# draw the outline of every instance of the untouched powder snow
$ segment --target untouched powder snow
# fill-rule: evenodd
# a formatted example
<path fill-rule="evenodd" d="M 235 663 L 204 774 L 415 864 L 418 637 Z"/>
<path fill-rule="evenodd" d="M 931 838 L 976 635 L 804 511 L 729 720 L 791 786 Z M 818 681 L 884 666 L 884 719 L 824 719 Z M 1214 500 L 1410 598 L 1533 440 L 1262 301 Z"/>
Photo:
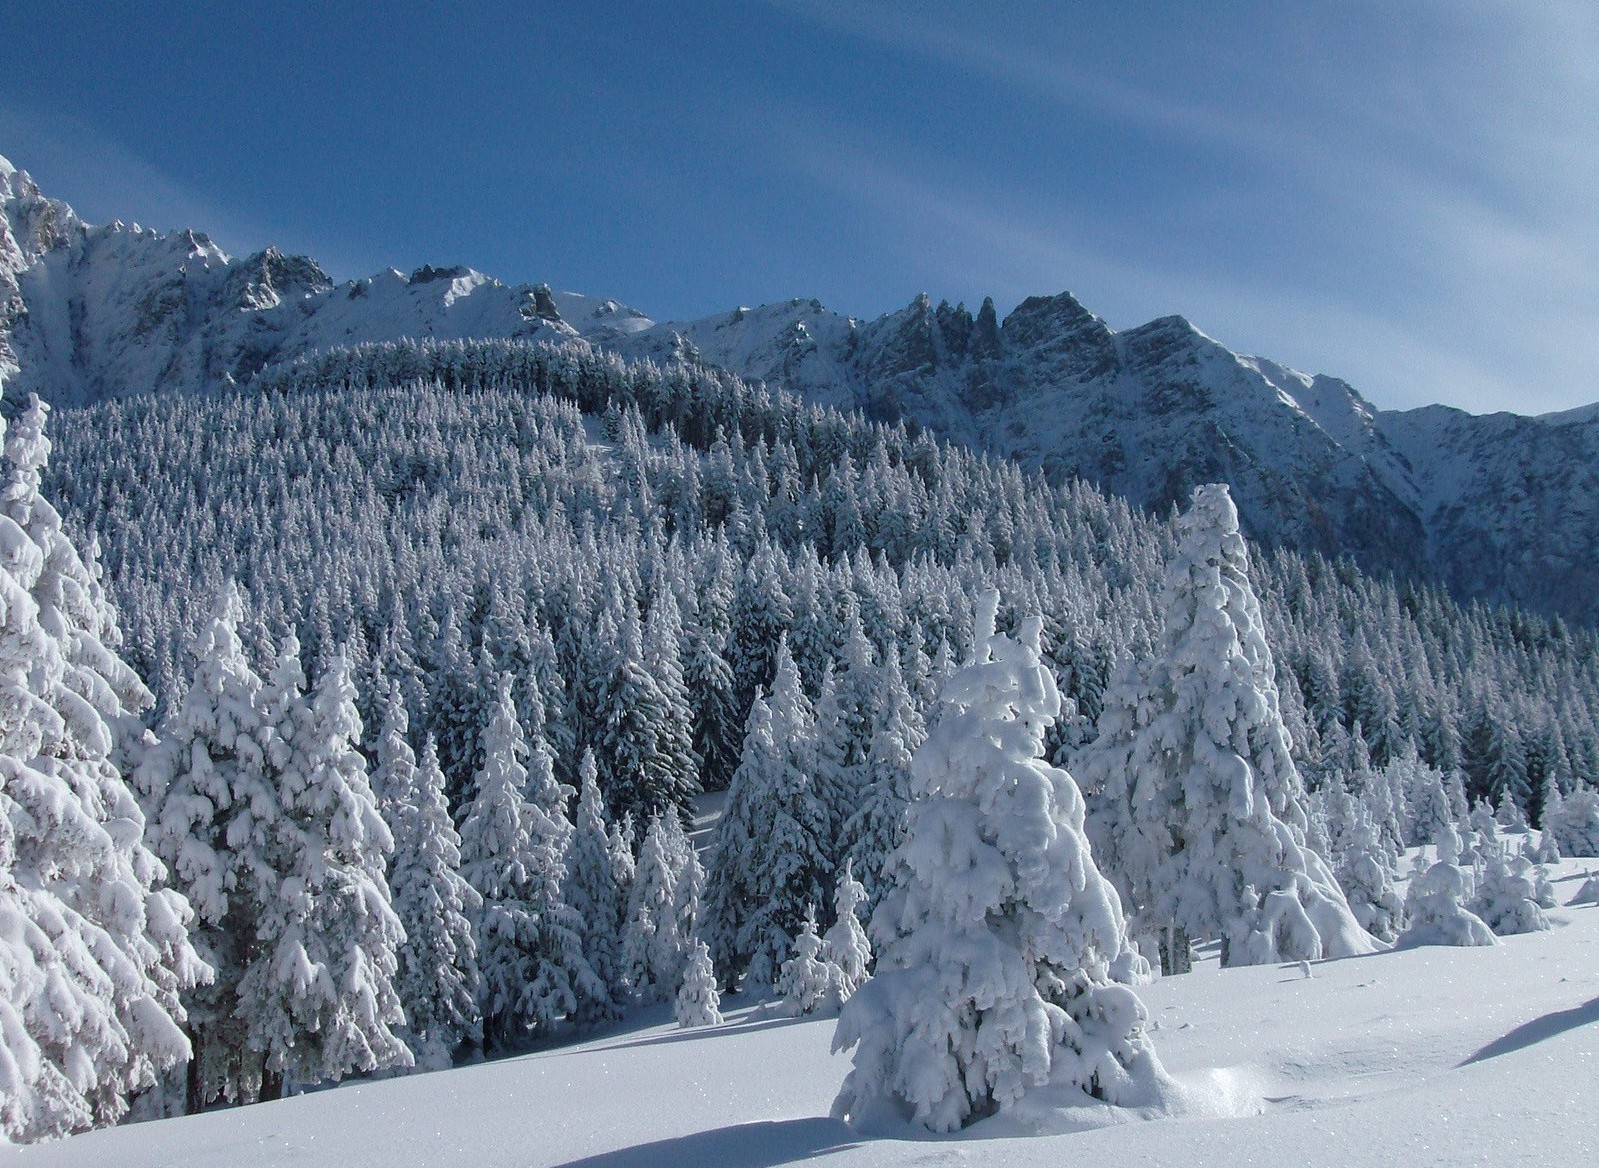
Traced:
<path fill-rule="evenodd" d="M 262 1105 L 99 1132 L 33 1148 L 0 1150 L 0 1166 L 392 1168 L 400 1164 L 474 1168 L 697 1168 L 813 1162 L 841 1166 L 994 1164 L 1291 1165 L 1583 1164 L 1599 1153 L 1599 906 L 1552 912 L 1557 927 L 1488 948 L 1418 948 L 1323 963 L 1219 970 L 1212 954 L 1192 972 L 1142 989 L 1161 1059 L 1183 1089 L 1174 1115 L 1106 1127 L 1103 1111 L 1016 1110 L 945 1139 L 868 1140 L 826 1116 L 849 1060 L 828 1055 L 832 1021 L 783 1019 L 746 1001 L 728 1000 L 723 1026 L 680 1032 L 663 1006 L 619 1030 L 584 1044 L 457 1070 L 357 1085 Z M 1556 867 L 1556 896 L 1564 905 L 1584 880 L 1581 860 Z"/>

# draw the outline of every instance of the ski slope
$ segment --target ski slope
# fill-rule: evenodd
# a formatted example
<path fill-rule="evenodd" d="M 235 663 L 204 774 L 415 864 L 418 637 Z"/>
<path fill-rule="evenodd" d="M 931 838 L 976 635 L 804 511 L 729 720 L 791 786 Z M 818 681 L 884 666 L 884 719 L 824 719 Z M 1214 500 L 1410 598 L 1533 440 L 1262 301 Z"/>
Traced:
<path fill-rule="evenodd" d="M 781 1020 L 750 1004 L 729 1001 L 724 1027 L 679 1032 L 662 1007 L 580 1045 L 435 1074 L 353 1085 L 267 1104 L 92 1133 L 52 1144 L 0 1150 L 0 1166 L 31 1168 L 388 1168 L 429 1165 L 469 1168 L 709 1168 L 817 1163 L 832 1166 L 1133 1164 L 1144 1165 L 1387 1165 L 1587 1164 L 1599 1153 L 1599 906 L 1556 908 L 1552 932 L 1507 938 L 1492 949 L 1423 948 L 1313 965 L 1220 970 L 1211 954 L 1190 974 L 1142 990 L 1160 1057 L 1182 1088 L 1169 1113 L 1150 1117 L 1113 1116 L 1105 1109 L 1055 1110 L 1044 1097 L 951 1138 L 867 1138 L 826 1117 L 848 1057 L 830 1055 L 831 1020 Z M 1566 861 L 1557 868 L 1560 902 L 1571 899 L 1593 862 Z"/>

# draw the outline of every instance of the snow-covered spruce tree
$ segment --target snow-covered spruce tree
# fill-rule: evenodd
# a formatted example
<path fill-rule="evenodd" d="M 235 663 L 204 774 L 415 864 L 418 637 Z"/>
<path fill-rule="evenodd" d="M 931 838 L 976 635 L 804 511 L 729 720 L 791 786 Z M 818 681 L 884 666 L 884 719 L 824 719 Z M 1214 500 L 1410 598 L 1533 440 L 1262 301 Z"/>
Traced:
<path fill-rule="evenodd" d="M 592 704 L 600 724 L 593 743 L 600 772 L 600 785 L 615 816 L 631 813 L 643 822 L 669 807 L 684 815 L 690 811 L 692 796 L 700 790 L 686 726 L 672 724 L 683 717 L 647 667 L 641 625 L 635 604 L 628 597 L 618 620 L 608 609 L 602 618 L 600 639 L 609 652 L 598 668 L 598 688 Z"/>
<path fill-rule="evenodd" d="M 844 824 L 845 855 L 866 893 L 865 917 L 869 920 L 886 889 L 882 877 L 885 862 L 903 837 L 912 755 L 925 739 L 926 731 L 915 702 L 908 689 L 896 657 L 892 653 L 878 671 L 878 687 L 872 706 L 873 730 L 863 769 L 860 804 Z"/>
<path fill-rule="evenodd" d="M 679 889 L 681 856 L 671 835 L 676 816 L 672 812 L 652 818 L 639 852 L 628 904 L 622 946 L 622 961 L 627 981 L 644 1002 L 665 1000 L 680 983 L 689 938 L 678 930 Z"/>
<path fill-rule="evenodd" d="M 403 928 L 393 910 L 384 869 L 394 841 L 377 808 L 359 743 L 361 726 L 347 658 L 339 652 L 327 664 L 307 703 L 290 687 L 274 705 L 269 756 L 280 802 L 266 841 L 266 860 L 279 879 L 258 913 L 256 933 L 262 952 L 240 978 L 238 994 L 247 1048 L 264 1056 L 260 1098 L 280 1097 L 287 1082 L 315 1083 L 413 1063 L 411 1052 L 394 1031 L 405 1021 L 394 983 Z M 300 672 L 290 649 L 277 674 L 294 678 Z"/>
<path fill-rule="evenodd" d="M 47 408 L 35 396 L 6 436 L 7 476 L 0 497 L 0 822 L 0 913 L 6 918 L 0 952 L 6 1016 L 0 1044 L 0 1137 L 27 1140 L 115 1122 L 127 1113 L 129 1097 L 154 1086 L 163 1071 L 189 1056 L 180 994 L 210 972 L 188 942 L 189 904 L 166 887 L 167 872 L 145 841 L 145 818 L 123 774 L 126 760 L 147 738 L 136 714 L 150 705 L 150 694 L 116 651 L 121 641 L 116 616 L 100 587 L 92 547 L 87 564 L 63 530 L 59 514 L 39 493 L 39 477 L 51 447 L 43 432 Z"/>
<path fill-rule="evenodd" d="M 1539 864 L 1547 866 L 1558 862 L 1563 858 L 1554 832 L 1546 827 L 1538 832 L 1538 842 L 1534 856 L 1535 861 Z"/>
<path fill-rule="evenodd" d="M 1397 943 L 1400 948 L 1427 945 L 1462 946 L 1490 946 L 1498 943 L 1491 929 L 1464 905 L 1473 895 L 1471 876 L 1450 860 L 1440 859 L 1421 875 L 1413 879 L 1406 894 L 1405 913 L 1408 923 Z"/>
<path fill-rule="evenodd" d="M 276 841 L 284 814 L 266 751 L 274 736 L 263 721 L 260 703 L 261 679 L 247 660 L 237 633 L 243 605 L 238 589 L 229 582 L 194 644 L 195 671 L 183 700 L 164 723 L 160 745 L 148 753 L 134 776 L 149 817 L 149 838 L 197 914 L 193 935 L 203 957 L 215 969 L 214 981 L 194 988 L 187 1000 L 193 1057 L 188 1070 L 188 1107 L 191 1112 L 220 1097 L 239 1103 L 255 1098 L 262 1087 L 263 1054 L 247 1044 L 250 1024 L 240 997 L 240 982 L 256 964 L 269 958 L 259 933 L 284 873 L 277 868 Z"/>
<path fill-rule="evenodd" d="M 477 777 L 477 793 L 462 822 L 462 873 L 484 899 L 476 923 L 485 1047 L 497 1052 L 529 1036 L 546 1032 L 576 1011 L 580 997 L 606 1000 L 609 992 L 583 956 L 579 921 L 561 894 L 566 875 L 565 850 L 572 830 L 562 808 L 570 790 L 557 784 L 548 750 L 536 726 L 530 743 L 518 724 L 509 675 L 502 677 L 493 715 L 483 734 L 484 765 Z"/>
<path fill-rule="evenodd" d="M 952 1131 L 1015 1103 L 1030 1086 L 1052 1081 L 1118 1104 L 1152 1103 L 1163 1074 L 1144 1031 L 1144 1009 L 1131 989 L 1111 983 L 1108 971 L 1124 945 L 1124 924 L 1116 892 L 1096 869 L 1083 826 L 1083 803 L 1069 774 L 1042 761 L 1044 735 L 1060 704 L 1055 683 L 1038 658 L 1039 620 L 1025 621 L 1019 642 L 993 633 L 998 594 L 990 591 L 980 602 L 973 657 L 943 687 L 943 714 L 915 757 L 907 835 L 889 862 L 894 885 L 873 919 L 882 923 L 877 973 L 844 1005 L 834 1043 L 835 1051 L 855 1047 L 854 1065 L 834 1106 L 835 1115 L 868 1124 L 884 1111 L 938 1131 Z"/>
<path fill-rule="evenodd" d="M 857 914 L 866 897 L 864 887 L 854 878 L 850 861 L 846 862 L 835 883 L 834 896 L 835 921 L 823 938 L 823 957 L 839 969 L 841 1000 L 845 1000 L 866 981 L 872 958 L 870 943 Z"/>
<path fill-rule="evenodd" d="M 674 1015 L 679 1027 L 686 1028 L 719 1025 L 724 1021 L 719 1009 L 720 998 L 708 947 L 703 939 L 696 937 L 692 941 L 684 968 L 682 983 L 675 998 Z"/>
<path fill-rule="evenodd" d="M 1422 763 L 1413 748 L 1390 765 L 1390 772 L 1407 783 L 1407 799 L 1410 815 L 1406 841 L 1411 847 L 1435 843 L 1445 823 L 1453 824 L 1454 816 L 1447 790 L 1444 774 L 1439 770 Z"/>
<path fill-rule="evenodd" d="M 826 814 L 812 782 L 813 713 L 785 638 L 779 641 L 771 699 L 755 698 L 748 733 L 713 846 L 705 909 L 712 953 L 722 984 L 732 986 L 743 976 L 756 985 L 771 986 L 809 907 L 823 901 L 828 879 L 824 839 Z"/>
<path fill-rule="evenodd" d="M 1475 895 L 1468 906 L 1498 937 L 1547 930 L 1552 926 L 1537 901 L 1538 891 L 1531 865 L 1519 857 L 1512 863 L 1501 854 L 1495 854 L 1488 859 L 1476 883 Z"/>
<path fill-rule="evenodd" d="M 1365 808 L 1360 808 L 1337 871 L 1338 880 L 1356 919 L 1365 930 L 1384 942 L 1394 942 L 1403 923 L 1404 905 L 1394 886 L 1392 877 L 1397 858 L 1387 854 L 1383 841 Z"/>
<path fill-rule="evenodd" d="M 524 994 L 534 975 L 532 951 L 538 930 L 532 903 L 539 857 L 531 833 L 532 809 L 525 796 L 527 742 L 517 721 L 508 677 L 503 679 L 493 717 L 483 733 L 484 765 L 477 775 L 475 797 L 465 810 L 460 827 L 462 875 L 478 894 L 481 902 L 473 918 L 480 975 L 479 1002 L 485 1048 L 497 1052 L 515 1043 L 533 1028 L 536 1011 Z"/>
<path fill-rule="evenodd" d="M 471 918 L 481 908 L 481 898 L 461 874 L 460 838 L 450 818 L 435 744 L 429 735 L 418 766 L 407 740 L 407 715 L 397 684 L 391 693 L 378 748 L 378 768 L 383 778 L 384 808 L 395 840 L 389 879 L 394 909 L 406 934 L 399 950 L 395 985 L 406 1019 L 402 1033 L 420 1071 L 450 1067 L 457 1049 L 482 1043 L 482 1024 L 477 1001 L 479 974 Z"/>
<path fill-rule="evenodd" d="M 843 971 L 824 955 L 822 941 L 818 935 L 814 912 L 808 912 L 794 941 L 791 954 L 781 967 L 774 989 L 781 999 L 783 1012 L 792 1017 L 818 1013 L 830 1015 L 837 1011 L 845 999 Z"/>
<path fill-rule="evenodd" d="M 1305 845 L 1304 793 L 1278 707 L 1273 662 L 1248 574 L 1248 552 L 1225 484 L 1197 486 L 1191 507 L 1179 520 L 1180 540 L 1159 597 L 1163 626 L 1157 657 L 1146 671 L 1122 677 L 1131 692 L 1107 694 L 1106 706 L 1132 712 L 1115 723 L 1102 760 L 1090 769 L 1102 779 L 1101 800 L 1111 803 L 1102 816 L 1115 826 L 1102 834 L 1110 854 L 1137 865 L 1125 882 L 1145 929 L 1164 926 L 1178 935 L 1168 954 L 1185 948 L 1180 935 L 1220 940 L 1223 966 L 1371 953 L 1376 943 L 1358 924 L 1326 863 Z"/>
<path fill-rule="evenodd" d="M 1599 789 L 1583 785 L 1563 798 L 1552 812 L 1546 813 L 1545 822 L 1561 855 L 1570 858 L 1586 858 L 1599 857 Z"/>
<path fill-rule="evenodd" d="M 621 938 L 625 906 L 605 815 L 604 802 L 597 785 L 597 768 L 592 750 L 585 750 L 577 771 L 580 792 L 573 832 L 567 854 L 566 899 L 581 924 L 584 956 L 609 993 L 606 1000 L 586 1000 L 578 1005 L 576 1021 L 595 1023 L 618 1017 L 627 984 L 621 956 Z"/>

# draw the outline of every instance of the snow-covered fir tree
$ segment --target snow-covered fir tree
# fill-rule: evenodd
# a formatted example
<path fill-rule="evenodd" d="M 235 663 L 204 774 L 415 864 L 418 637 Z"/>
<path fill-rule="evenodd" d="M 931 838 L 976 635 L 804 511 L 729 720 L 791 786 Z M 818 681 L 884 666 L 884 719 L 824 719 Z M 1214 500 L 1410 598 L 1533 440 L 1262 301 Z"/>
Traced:
<path fill-rule="evenodd" d="M 1555 809 L 1545 815 L 1546 829 L 1551 835 L 1561 855 L 1570 858 L 1584 858 L 1599 857 L 1599 791 L 1591 787 L 1582 787 L 1563 798 Z"/>
<path fill-rule="evenodd" d="M 872 959 L 870 943 L 858 914 L 866 898 L 865 888 L 854 877 L 851 863 L 847 861 L 837 876 L 834 887 L 834 923 L 823 936 L 823 957 L 839 969 L 841 999 L 846 999 L 866 981 Z"/>
<path fill-rule="evenodd" d="M 1375 942 L 1358 924 L 1326 863 L 1306 846 L 1302 787 L 1279 710 L 1272 658 L 1249 577 L 1248 557 L 1234 506 L 1224 484 L 1196 487 L 1191 507 L 1179 522 L 1181 537 L 1160 597 L 1163 631 L 1157 657 L 1146 670 L 1126 670 L 1106 700 L 1106 717 L 1121 710 L 1102 730 L 1083 767 L 1098 780 L 1099 837 L 1118 864 L 1128 864 L 1122 887 L 1139 911 L 1142 928 L 1173 930 L 1167 954 L 1186 948 L 1182 936 L 1220 940 L 1223 966 L 1370 953 Z"/>
<path fill-rule="evenodd" d="M 577 810 L 567 854 L 566 899 L 581 924 L 584 956 L 609 993 L 604 1000 L 585 1000 L 578 1005 L 577 1021 L 598 1022 L 618 1017 L 627 982 L 622 956 L 622 935 L 626 902 L 611 844 L 604 802 L 597 785 L 597 767 L 592 750 L 585 750 L 576 773 L 580 786 Z"/>
<path fill-rule="evenodd" d="M 1124 924 L 1115 890 L 1097 871 L 1083 827 L 1084 804 L 1070 775 L 1042 761 L 1043 738 L 1060 705 L 1058 689 L 1038 658 L 1039 621 L 1026 622 L 1017 641 L 994 633 L 996 592 L 980 601 L 972 659 L 943 685 L 943 713 L 914 759 L 908 834 L 891 859 L 893 887 L 876 914 L 882 924 L 877 973 L 844 1005 L 834 1043 L 837 1051 L 855 1047 L 854 1064 L 835 1104 L 835 1114 L 865 1123 L 882 1109 L 937 1131 L 951 1131 L 1017 1102 L 1029 1087 L 1051 1081 L 1118 1104 L 1148 1102 L 1162 1073 L 1144 1031 L 1144 1009 L 1131 989 L 1111 983 L 1108 971 L 1124 945 Z"/>
<path fill-rule="evenodd" d="M 783 1012 L 793 1018 L 818 1012 L 828 1016 L 837 1011 L 846 996 L 843 970 L 823 953 L 823 944 L 818 934 L 814 912 L 808 912 L 795 939 L 790 955 L 781 967 L 774 989 L 781 1001 Z"/>
<path fill-rule="evenodd" d="M 720 997 L 708 947 L 703 939 L 696 937 L 692 940 L 684 967 L 682 982 L 674 1002 L 674 1017 L 680 1028 L 687 1028 L 719 1025 L 724 1021 L 720 1011 Z"/>
<path fill-rule="evenodd" d="M 266 749 L 273 739 L 259 708 L 261 679 L 246 657 L 237 632 L 244 611 L 238 590 L 230 581 L 194 643 L 195 668 L 183 701 L 163 724 L 160 746 L 147 754 L 135 777 L 149 815 L 149 839 L 194 907 L 196 945 L 216 973 L 212 983 L 194 988 L 188 1001 L 189 1031 L 194 1053 L 188 1069 L 187 1104 L 192 1111 L 219 1097 L 238 1102 L 255 1098 L 261 1090 L 265 1053 L 248 1042 L 253 1020 L 246 1014 L 240 984 L 260 962 L 271 960 L 260 934 L 284 876 L 275 846 L 285 815 Z"/>
<path fill-rule="evenodd" d="M 776 653 L 776 672 L 770 699 L 755 698 L 742 755 L 713 844 L 706 902 L 707 928 L 719 978 L 729 987 L 745 976 L 755 985 L 772 985 L 810 906 L 823 902 L 830 877 L 826 856 L 826 813 L 814 784 L 812 771 L 814 714 L 785 639 L 780 639 Z"/>
<path fill-rule="evenodd" d="M 1519 856 L 1511 860 L 1501 853 L 1489 857 L 1476 881 L 1475 894 L 1468 907 L 1499 937 L 1548 930 L 1551 925 L 1538 901 L 1539 890 L 1531 865 Z"/>
<path fill-rule="evenodd" d="M 683 929 L 686 901 L 696 898 L 695 879 L 688 871 L 689 849 L 676 814 L 670 811 L 651 820 L 638 855 L 626 913 L 622 944 L 622 963 L 625 976 L 635 993 L 644 1001 L 666 1000 L 682 982 L 683 965 L 691 945 L 691 930 Z"/>
<path fill-rule="evenodd" d="M 533 908 L 540 864 L 548 858 L 539 853 L 532 832 L 533 809 L 526 796 L 528 744 L 517 720 L 508 677 L 503 679 L 492 719 L 484 731 L 484 764 L 477 776 L 475 796 L 464 812 L 460 827 L 462 874 L 482 900 L 473 920 L 480 973 L 479 1002 L 485 1046 L 491 1050 L 505 1049 L 532 1032 L 541 1012 L 527 991 L 535 976 L 533 955 L 539 931 Z"/>
<path fill-rule="evenodd" d="M 154 1087 L 163 1071 L 189 1056 L 180 994 L 210 974 L 187 939 L 192 910 L 182 895 L 165 887 L 169 873 L 146 842 L 146 822 L 123 771 L 129 755 L 145 745 L 137 715 L 149 705 L 151 695 L 120 656 L 117 618 L 101 588 L 92 545 L 86 562 L 65 532 L 59 515 L 38 489 L 51 446 L 44 432 L 47 409 L 35 396 L 5 434 L 6 480 L 0 491 L 0 911 L 0 1000 L 0 1136 L 25 1141 L 118 1121 L 127 1111 L 130 1096 Z"/>
<path fill-rule="evenodd" d="M 1471 876 L 1450 860 L 1441 858 L 1424 873 L 1412 880 L 1405 899 L 1405 914 L 1408 924 L 1397 941 L 1400 948 L 1425 945 L 1466 946 L 1490 946 L 1498 943 L 1491 929 L 1466 906 L 1474 891 Z"/>
<path fill-rule="evenodd" d="M 476 946 L 471 921 L 481 907 L 481 897 L 461 874 L 460 838 L 449 814 L 435 745 L 429 736 L 418 765 L 407 740 L 408 718 L 397 684 L 391 694 L 378 749 L 379 772 L 383 777 L 383 805 L 395 840 L 389 879 L 395 911 L 406 934 L 399 950 L 395 985 L 406 1018 L 402 1034 L 422 1071 L 450 1067 L 457 1050 L 482 1043 L 482 1023 L 478 1005 L 479 977 Z"/>
<path fill-rule="evenodd" d="M 279 802 L 266 828 L 263 856 L 277 878 L 259 909 L 254 935 L 262 950 L 238 981 L 239 1012 L 246 1021 L 245 1046 L 262 1056 L 261 1098 L 278 1098 L 288 1082 L 315 1083 L 412 1063 L 412 1054 L 395 1032 L 404 1019 L 394 982 L 403 930 L 391 906 L 384 867 L 394 844 L 371 789 L 365 759 L 357 748 L 362 731 L 348 662 L 341 652 L 329 661 L 307 702 L 293 685 L 269 688 L 269 760 Z M 296 678 L 300 670 L 291 650 L 286 652 L 274 677 Z"/>
<path fill-rule="evenodd" d="M 871 703 L 872 729 L 859 785 L 859 804 L 843 825 L 845 857 L 866 892 L 867 920 L 886 891 L 882 877 L 886 861 L 903 837 L 912 756 L 925 738 L 926 731 L 917 705 L 906 685 L 897 658 L 890 654 L 886 663 L 878 669 L 878 687 Z"/>
<path fill-rule="evenodd" d="M 1398 858 L 1390 853 L 1365 807 L 1361 809 L 1342 855 L 1337 871 L 1337 878 L 1355 918 L 1367 932 L 1383 942 L 1394 942 L 1403 924 L 1404 904 L 1393 884 L 1393 871 Z"/>
<path fill-rule="evenodd" d="M 566 876 L 565 853 L 572 830 L 563 808 L 570 791 L 556 781 L 548 748 L 542 737 L 542 707 L 535 705 L 535 724 L 527 737 L 517 719 L 510 676 L 502 678 L 493 715 L 483 734 L 484 764 L 479 774 L 476 795 L 461 824 L 462 873 L 484 899 L 476 921 L 485 1045 L 492 1050 L 508 1049 L 527 1037 L 547 1032 L 577 1010 L 580 999 L 607 1000 L 610 992 L 583 956 L 580 922 L 562 894 Z"/>

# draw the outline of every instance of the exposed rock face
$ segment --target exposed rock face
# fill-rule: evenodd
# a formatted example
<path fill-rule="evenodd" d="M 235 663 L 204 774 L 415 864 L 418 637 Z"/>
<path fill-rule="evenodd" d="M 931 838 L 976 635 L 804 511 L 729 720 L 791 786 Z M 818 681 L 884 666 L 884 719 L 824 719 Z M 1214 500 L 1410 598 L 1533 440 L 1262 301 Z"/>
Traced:
<path fill-rule="evenodd" d="M 1346 383 L 1232 352 L 1177 316 L 1116 333 L 1068 293 L 1024 300 L 1001 322 L 990 299 L 977 312 L 918 296 L 906 308 L 871 321 L 848 318 L 805 298 L 661 325 L 625 305 L 532 285 L 508 286 L 465 267 L 425 267 L 335 285 L 314 261 L 269 249 L 235 261 L 199 232 L 161 234 L 117 223 L 93 228 L 0 159 L 0 371 L 13 402 L 31 390 L 64 405 L 157 390 L 195 390 L 252 377 L 263 366 L 320 348 L 405 337 L 495 336 L 589 342 L 635 357 L 704 362 L 885 421 L 900 419 L 1039 468 L 1056 481 L 1077 474 L 1150 509 L 1168 509 L 1201 482 L 1228 481 L 1248 534 L 1264 542 L 1351 556 L 1368 569 L 1432 576 L 1464 597 L 1519 604 L 1589 623 L 1599 613 L 1599 407 L 1549 417 L 1473 416 L 1441 406 L 1403 412 L 1378 412 Z"/>

